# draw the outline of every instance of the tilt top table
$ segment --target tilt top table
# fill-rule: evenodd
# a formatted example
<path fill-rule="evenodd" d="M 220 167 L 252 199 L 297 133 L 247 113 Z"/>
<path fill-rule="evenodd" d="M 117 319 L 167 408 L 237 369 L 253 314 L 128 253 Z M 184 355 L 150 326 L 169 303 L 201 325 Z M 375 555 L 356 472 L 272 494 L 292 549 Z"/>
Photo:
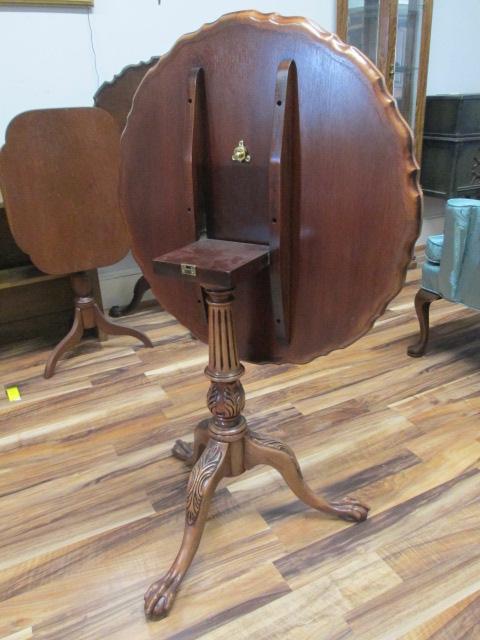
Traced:
<path fill-rule="evenodd" d="M 80 341 L 86 329 L 97 329 L 108 334 L 129 335 L 140 340 L 148 347 L 153 347 L 150 339 L 142 332 L 110 322 L 97 305 L 92 293 L 92 286 L 87 271 L 115 263 L 127 254 L 129 246 L 128 231 L 120 209 L 118 197 L 119 136 L 114 120 L 108 113 L 96 108 L 38 109 L 15 116 L 7 128 L 5 145 L 0 156 L 0 177 L 10 229 L 19 247 L 29 255 L 34 265 L 46 274 L 71 274 L 71 282 L 75 298 L 74 320 L 70 330 L 49 355 L 43 376 L 50 379 L 61 355 Z"/>
<path fill-rule="evenodd" d="M 213 416 L 196 427 L 193 445 L 178 440 L 172 453 L 193 466 L 188 486 L 184 536 L 179 553 L 168 573 L 150 587 L 144 599 L 147 616 L 161 617 L 170 611 L 177 591 L 199 545 L 212 495 L 221 478 L 235 476 L 259 464 L 269 464 L 280 472 L 294 493 L 309 506 L 357 523 L 365 519 L 369 508 L 352 498 L 329 502 L 313 494 L 305 483 L 293 450 L 275 438 L 251 431 L 242 414 L 245 398 L 240 379 L 244 371 L 241 361 L 302 363 L 352 343 L 369 329 L 401 287 L 419 229 L 421 197 L 410 132 L 377 69 L 363 54 L 306 20 L 248 11 L 226 16 L 183 38 L 148 72 L 137 90 L 122 140 L 121 199 L 132 236 L 134 253 L 158 301 L 209 346 L 207 406 Z"/>
<path fill-rule="evenodd" d="M 127 117 L 131 107 L 133 96 L 146 72 L 158 61 L 158 57 L 153 57 L 149 61 L 127 66 L 110 81 L 104 82 L 94 95 L 94 105 L 110 113 L 116 122 L 121 133 L 124 129 Z M 138 308 L 143 296 L 151 287 L 143 275 L 137 281 L 134 287 L 133 297 L 127 305 L 123 306 L 116 305 L 110 308 L 109 315 L 113 317 L 120 317 L 132 313 Z"/>

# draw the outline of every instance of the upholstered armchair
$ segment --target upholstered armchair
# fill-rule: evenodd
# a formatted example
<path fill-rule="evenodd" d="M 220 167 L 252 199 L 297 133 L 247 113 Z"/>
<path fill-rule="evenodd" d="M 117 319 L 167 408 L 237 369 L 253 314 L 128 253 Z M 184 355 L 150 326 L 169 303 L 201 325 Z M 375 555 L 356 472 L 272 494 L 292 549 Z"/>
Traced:
<path fill-rule="evenodd" d="M 408 348 L 408 354 L 416 358 L 425 354 L 429 332 L 429 309 L 432 302 L 441 298 L 480 310 L 480 200 L 466 199 L 450 199 L 447 204 L 447 208 L 443 235 L 435 235 L 428 238 L 426 246 L 426 259 L 422 271 L 422 285 L 415 297 L 415 306 L 420 326 L 420 337 L 418 342 Z"/>

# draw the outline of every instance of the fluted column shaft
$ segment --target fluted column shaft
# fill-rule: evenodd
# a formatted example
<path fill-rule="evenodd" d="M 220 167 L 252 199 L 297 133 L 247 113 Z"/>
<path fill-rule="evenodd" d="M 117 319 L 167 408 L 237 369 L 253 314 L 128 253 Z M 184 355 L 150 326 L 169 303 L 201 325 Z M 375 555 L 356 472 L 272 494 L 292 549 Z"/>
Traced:
<path fill-rule="evenodd" d="M 209 334 L 209 363 L 205 370 L 205 374 L 211 383 L 207 396 L 208 407 L 213 416 L 210 426 L 210 430 L 215 438 L 230 442 L 241 438 L 246 428 L 246 423 L 241 413 L 245 403 L 245 395 L 240 379 L 244 372 L 244 367 L 239 361 L 232 311 L 232 305 L 234 298 L 232 289 L 210 289 L 206 288 L 207 297 Z"/>

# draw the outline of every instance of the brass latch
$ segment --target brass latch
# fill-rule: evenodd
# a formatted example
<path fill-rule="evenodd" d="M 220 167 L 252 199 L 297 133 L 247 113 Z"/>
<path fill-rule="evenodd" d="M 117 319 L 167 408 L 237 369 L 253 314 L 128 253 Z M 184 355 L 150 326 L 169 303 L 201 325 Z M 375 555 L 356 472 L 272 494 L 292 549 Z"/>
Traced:
<path fill-rule="evenodd" d="M 243 140 L 240 140 L 238 144 L 234 149 L 232 157 L 232 160 L 240 163 L 247 162 L 247 163 L 251 161 L 251 157 L 248 152 Z"/>
<path fill-rule="evenodd" d="M 182 262 L 181 267 L 181 274 L 184 275 L 195 277 L 197 275 L 196 272 L 196 265 L 188 264 L 183 264 Z"/>

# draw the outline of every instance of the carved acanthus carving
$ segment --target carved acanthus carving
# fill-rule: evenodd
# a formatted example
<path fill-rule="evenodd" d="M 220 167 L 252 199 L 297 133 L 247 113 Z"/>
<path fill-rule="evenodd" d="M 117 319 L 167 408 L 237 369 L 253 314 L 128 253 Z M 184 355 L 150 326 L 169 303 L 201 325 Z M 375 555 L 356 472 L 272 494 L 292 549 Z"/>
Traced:
<path fill-rule="evenodd" d="M 214 443 L 206 448 L 190 474 L 187 490 L 186 517 L 187 523 L 191 525 L 195 524 L 200 510 L 206 484 L 216 471 L 221 460 L 222 456 L 222 448 L 218 443 Z"/>
<path fill-rule="evenodd" d="M 212 382 L 209 389 L 207 397 L 207 405 L 212 414 L 216 417 L 230 419 L 239 416 L 244 407 L 245 401 L 245 395 L 242 384 L 238 381 L 231 383 Z"/>
<path fill-rule="evenodd" d="M 249 434 L 250 439 L 259 444 L 263 446 L 269 447 L 275 449 L 284 453 L 288 455 L 294 464 L 300 477 L 303 477 L 298 461 L 292 449 L 288 445 L 269 436 L 256 432 L 250 431 Z"/>

